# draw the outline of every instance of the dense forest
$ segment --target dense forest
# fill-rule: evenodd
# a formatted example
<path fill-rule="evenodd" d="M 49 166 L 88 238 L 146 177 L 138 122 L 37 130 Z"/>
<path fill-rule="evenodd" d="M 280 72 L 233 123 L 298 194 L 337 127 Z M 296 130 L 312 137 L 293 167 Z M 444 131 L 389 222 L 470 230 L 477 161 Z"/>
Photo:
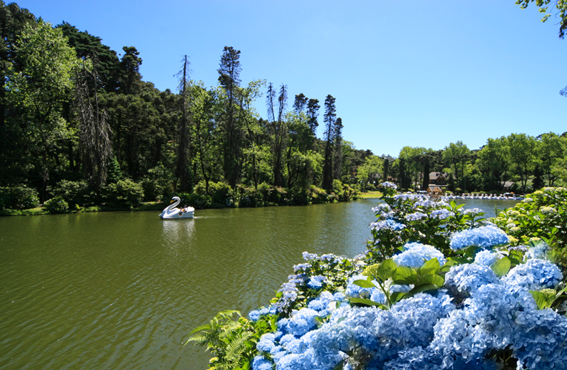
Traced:
<path fill-rule="evenodd" d="M 319 201 L 350 200 L 357 191 L 373 190 L 378 181 L 386 179 L 397 182 L 403 189 L 426 189 L 430 172 L 445 172 L 449 180 L 448 189 L 455 191 L 505 191 L 507 181 L 519 192 L 562 183 L 566 182 L 566 137 L 550 133 L 535 138 L 521 133 L 489 140 L 483 148 L 471 151 L 462 142 L 452 143 L 442 150 L 404 147 L 396 158 L 386 155 L 376 156 L 369 150 L 359 150 L 343 137 L 343 120 L 337 116 L 335 98 L 330 94 L 321 100 L 301 94 L 290 95 L 286 85 L 277 86 L 264 80 L 241 82 L 240 50 L 228 46 L 219 51 L 218 85 L 209 88 L 189 75 L 189 56 L 183 55 L 178 73 L 179 83 L 177 91 L 160 91 L 150 82 L 144 81 L 140 73 L 142 59 L 135 46 L 125 46 L 120 54 L 103 44 L 100 39 L 68 23 L 53 26 L 14 3 L 7 4 L 0 0 L 0 82 L 0 208 L 25 208 L 55 200 L 66 204 L 83 206 L 103 203 L 118 206 L 135 206 L 142 201 L 162 200 L 174 194 L 184 194 L 189 202 L 199 207 L 224 204 L 257 205 L 271 203 L 307 204 Z M 257 100 L 265 100 L 267 117 L 262 118 L 252 105 Z M 324 130 L 321 139 L 315 135 L 320 124 Z"/>
<path fill-rule="evenodd" d="M 328 94 L 323 101 L 300 94 L 290 99 L 287 85 L 276 86 L 263 80 L 256 80 L 244 85 L 241 80 L 240 51 L 228 46 L 219 51 L 218 86 L 209 88 L 189 77 L 189 57 L 184 55 L 178 72 L 179 80 L 178 91 L 158 91 L 151 82 L 143 81 L 139 70 L 143 60 L 134 46 L 123 47 L 121 58 L 97 37 L 66 23 L 54 27 L 13 3 L 7 5 L 0 1 L 0 20 L 2 36 L 1 62 L 0 133 L 0 183 L 4 193 L 21 194 L 36 189 L 41 202 L 60 195 L 90 194 L 90 201 L 141 194 L 144 200 L 155 200 L 178 192 L 211 194 L 220 189 L 287 189 L 286 193 L 342 193 L 342 178 L 347 184 L 356 170 L 373 153 L 356 149 L 342 137 L 343 122 L 336 112 L 334 96 Z M 251 104 L 260 97 L 266 100 L 267 118 L 261 118 Z M 316 128 L 324 124 L 324 139 L 316 138 Z"/>

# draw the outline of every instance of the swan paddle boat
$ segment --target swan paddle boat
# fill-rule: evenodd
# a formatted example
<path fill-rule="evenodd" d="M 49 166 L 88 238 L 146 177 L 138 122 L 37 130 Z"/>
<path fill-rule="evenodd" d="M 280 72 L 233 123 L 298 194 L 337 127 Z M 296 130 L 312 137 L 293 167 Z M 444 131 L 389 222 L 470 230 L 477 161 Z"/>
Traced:
<path fill-rule="evenodd" d="M 163 219 L 175 219 L 194 218 L 194 207 L 176 208 L 180 203 L 181 201 L 180 197 L 174 196 L 171 201 L 172 204 L 163 210 L 159 217 Z"/>

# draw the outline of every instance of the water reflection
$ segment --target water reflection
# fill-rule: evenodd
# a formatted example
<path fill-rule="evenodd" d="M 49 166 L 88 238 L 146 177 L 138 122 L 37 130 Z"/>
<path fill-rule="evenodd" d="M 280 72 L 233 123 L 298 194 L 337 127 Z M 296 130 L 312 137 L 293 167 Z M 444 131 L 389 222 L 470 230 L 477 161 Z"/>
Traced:
<path fill-rule="evenodd" d="M 162 235 L 164 239 L 169 242 L 179 242 L 186 241 L 190 238 L 194 231 L 195 227 L 195 219 L 186 219 L 184 220 L 162 220 Z"/>

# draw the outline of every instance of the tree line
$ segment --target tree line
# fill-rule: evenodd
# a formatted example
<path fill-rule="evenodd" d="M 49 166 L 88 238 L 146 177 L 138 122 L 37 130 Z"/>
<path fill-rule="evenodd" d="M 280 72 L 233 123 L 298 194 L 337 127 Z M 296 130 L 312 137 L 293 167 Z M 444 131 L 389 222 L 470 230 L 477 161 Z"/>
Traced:
<path fill-rule="evenodd" d="M 124 46 L 120 56 L 94 36 L 65 22 L 54 27 L 14 3 L 6 4 L 0 0 L 0 31 L 2 35 L 0 56 L 0 187 L 24 187 L 37 189 L 42 202 L 54 196 L 62 186 L 88 187 L 96 194 L 108 189 L 108 185 L 120 181 L 143 188 L 146 201 L 178 192 L 192 192 L 197 185 L 209 194 L 211 184 L 222 182 L 234 189 L 239 186 L 257 189 L 261 184 L 298 191 L 319 187 L 329 193 L 333 191 L 333 181 L 351 181 L 356 170 L 372 152 L 357 149 L 342 137 L 343 122 L 336 112 L 335 98 L 329 93 L 321 106 L 318 99 L 297 94 L 290 108 L 288 87 L 284 84 L 277 86 L 264 80 L 254 80 L 245 85 L 241 80 L 240 51 L 228 46 L 222 50 L 218 71 L 218 85 L 209 88 L 189 75 L 190 58 L 184 55 L 180 63 L 178 91 L 160 91 L 150 82 L 144 81 L 140 73 L 142 58 L 134 46 Z M 266 103 L 267 118 L 262 118 L 252 104 L 263 97 Z M 323 111 L 324 138 L 317 138 L 321 107 Z"/>
<path fill-rule="evenodd" d="M 448 189 L 452 191 L 465 192 L 501 192 L 509 190 L 525 193 L 547 186 L 564 186 L 567 182 L 567 132 L 560 135 L 550 132 L 536 137 L 524 134 L 512 134 L 498 138 L 489 138 L 484 146 L 476 150 L 471 150 L 462 142 L 451 143 L 442 150 L 435 151 L 421 147 L 403 147 L 397 159 L 384 159 L 383 164 L 390 163 L 389 169 L 383 168 L 382 175 L 396 180 L 402 188 L 427 189 L 429 182 L 429 172 L 443 172 L 448 178 Z"/>

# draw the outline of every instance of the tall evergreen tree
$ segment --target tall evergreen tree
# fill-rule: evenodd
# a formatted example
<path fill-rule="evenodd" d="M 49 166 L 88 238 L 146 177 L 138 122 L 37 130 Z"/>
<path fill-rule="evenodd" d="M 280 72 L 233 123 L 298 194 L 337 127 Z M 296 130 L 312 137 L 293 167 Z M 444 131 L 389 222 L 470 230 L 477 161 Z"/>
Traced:
<path fill-rule="evenodd" d="M 87 32 L 79 31 L 76 27 L 64 22 L 56 27 L 62 29 L 63 33 L 68 39 L 69 45 L 75 49 L 78 57 L 83 59 L 92 57 L 92 55 L 96 55 L 97 59 L 97 75 L 99 79 L 96 84 L 98 87 L 102 87 L 106 92 L 115 92 L 118 87 L 118 82 L 120 70 L 120 61 L 115 51 L 103 44 L 101 38 L 92 35 Z M 88 82 L 93 86 L 95 85 L 91 82 Z"/>
<path fill-rule="evenodd" d="M 219 75 L 219 83 L 224 88 L 228 100 L 224 120 L 226 140 L 224 146 L 224 168 L 225 178 L 231 187 L 235 187 L 239 179 L 241 170 L 240 139 L 240 131 L 237 125 L 235 111 L 235 106 L 236 94 L 241 81 L 239 77 L 241 70 L 239 59 L 240 57 L 240 51 L 236 50 L 232 47 L 225 46 L 218 71 Z"/>
<path fill-rule="evenodd" d="M 309 126 L 313 134 L 313 136 L 316 136 L 316 130 L 318 126 L 318 122 L 317 119 L 319 112 L 320 107 L 318 99 L 310 99 L 307 103 L 307 115 L 309 119 Z"/>
<path fill-rule="evenodd" d="M 308 99 L 302 92 L 301 94 L 295 95 L 295 99 L 293 107 L 296 113 L 298 113 L 303 112 L 307 104 L 308 100 Z"/>
<path fill-rule="evenodd" d="M 333 179 L 341 180 L 342 171 L 343 153 L 342 148 L 343 144 L 342 131 L 343 127 L 342 120 L 339 116 L 336 120 L 333 126 L 333 155 L 334 159 L 333 164 Z"/>
<path fill-rule="evenodd" d="M 124 54 L 121 59 L 120 64 L 120 86 L 119 91 L 125 94 L 133 94 L 137 92 L 142 78 L 139 72 L 139 68 L 142 63 L 142 59 L 139 57 L 139 53 L 136 48 L 132 46 L 128 47 L 124 46 L 123 48 Z"/>
<path fill-rule="evenodd" d="M 25 157 L 22 152 L 25 149 L 23 143 L 24 132 L 16 121 L 19 114 L 15 108 L 8 102 L 6 84 L 9 67 L 15 72 L 20 72 L 24 67 L 21 62 L 21 58 L 17 58 L 21 32 L 27 23 L 36 23 L 35 16 L 26 9 L 21 8 L 15 3 L 5 4 L 3 0 L 0 0 L 0 186 L 22 181 L 24 176 L 23 169 L 27 166 L 20 162 Z"/>
<path fill-rule="evenodd" d="M 335 98 L 328 94 L 325 100 L 325 116 L 324 114 L 325 130 L 324 137 L 325 143 L 325 147 L 323 171 L 323 177 L 322 186 L 325 190 L 330 191 L 332 190 L 333 176 L 333 130 L 336 120 Z"/>

